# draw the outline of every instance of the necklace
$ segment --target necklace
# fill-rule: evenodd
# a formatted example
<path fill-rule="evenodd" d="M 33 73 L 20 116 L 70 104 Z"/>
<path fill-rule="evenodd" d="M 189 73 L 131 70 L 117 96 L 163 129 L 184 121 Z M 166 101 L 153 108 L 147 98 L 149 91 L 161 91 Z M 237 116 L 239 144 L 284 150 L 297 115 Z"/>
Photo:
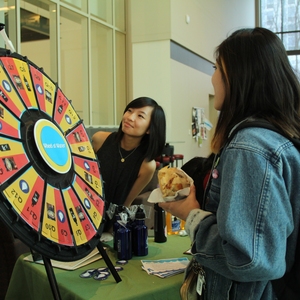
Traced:
<path fill-rule="evenodd" d="M 132 150 L 126 157 L 123 157 L 120 149 L 120 145 L 119 148 L 118 148 L 121 159 L 122 164 L 124 161 L 125 163 L 125 161 L 130 155 L 134 153 L 134 152 L 137 148 L 137 147 Z"/>

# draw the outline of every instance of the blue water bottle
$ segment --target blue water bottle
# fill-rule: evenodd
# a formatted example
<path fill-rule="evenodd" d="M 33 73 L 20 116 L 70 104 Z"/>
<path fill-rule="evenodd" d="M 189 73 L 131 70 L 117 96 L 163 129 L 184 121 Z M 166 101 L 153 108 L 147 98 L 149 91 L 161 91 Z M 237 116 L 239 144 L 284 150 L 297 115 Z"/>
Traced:
<path fill-rule="evenodd" d="M 144 256 L 148 255 L 148 230 L 146 225 L 145 224 L 145 214 L 143 210 L 139 209 L 136 213 L 135 222 L 135 226 L 132 230 L 133 242 L 134 240 L 133 247 L 133 254 L 136 256 Z"/>
<path fill-rule="evenodd" d="M 124 210 L 122 206 L 118 206 L 117 208 L 116 206 L 114 217 L 113 229 L 114 239 L 114 250 L 118 251 L 118 244 L 117 235 L 117 231 L 121 225 L 120 225 L 119 221 L 121 220 L 120 213 L 124 211 Z"/>
<path fill-rule="evenodd" d="M 131 234 L 132 234 L 130 229 L 126 227 L 127 223 L 127 217 L 128 217 L 126 213 L 120 213 L 121 220 L 119 221 L 121 225 L 117 231 L 117 246 L 118 251 L 117 255 L 119 260 L 128 260 L 132 258 L 132 243 Z"/>

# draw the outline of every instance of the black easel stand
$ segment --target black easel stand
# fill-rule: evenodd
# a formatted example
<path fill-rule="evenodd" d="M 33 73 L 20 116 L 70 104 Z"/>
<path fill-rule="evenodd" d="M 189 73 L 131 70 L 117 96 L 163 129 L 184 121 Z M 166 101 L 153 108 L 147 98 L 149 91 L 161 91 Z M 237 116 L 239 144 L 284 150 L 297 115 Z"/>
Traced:
<path fill-rule="evenodd" d="M 46 256 L 42 256 L 44 263 L 44 264 L 47 274 L 50 285 L 53 295 L 54 299 L 56 300 L 60 300 L 61 298 L 58 287 L 57 283 L 53 269 L 50 259 L 45 257 Z"/>
<path fill-rule="evenodd" d="M 47 275 L 51 289 L 53 294 L 54 300 L 61 300 L 61 298 L 58 287 L 57 283 L 53 269 L 50 259 L 44 256 L 42 256 Z M 121 281 L 122 280 L 119 275 L 112 263 L 103 247 L 101 242 L 100 241 L 96 248 L 98 249 L 105 262 L 113 276 L 116 282 L 117 283 Z"/>
<path fill-rule="evenodd" d="M 117 283 L 121 281 L 121 279 L 118 273 L 112 263 L 103 247 L 101 242 L 99 242 L 99 244 L 97 246 L 98 249 L 105 262 L 112 274 L 116 282 Z"/>

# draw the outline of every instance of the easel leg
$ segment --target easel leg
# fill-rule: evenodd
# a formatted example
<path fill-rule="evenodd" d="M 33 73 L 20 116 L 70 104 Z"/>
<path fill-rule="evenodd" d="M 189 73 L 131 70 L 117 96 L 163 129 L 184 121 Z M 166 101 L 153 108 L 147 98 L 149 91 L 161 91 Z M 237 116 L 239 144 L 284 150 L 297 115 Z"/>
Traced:
<path fill-rule="evenodd" d="M 44 263 L 44 264 L 47 274 L 50 285 L 53 295 L 54 299 L 57 300 L 61 300 L 61 298 L 58 287 L 54 272 L 52 267 L 50 259 L 43 256 L 42 256 Z"/>
<path fill-rule="evenodd" d="M 97 246 L 98 249 L 106 264 L 110 270 L 114 278 L 117 283 L 121 281 L 122 281 L 118 273 L 115 269 L 112 263 L 103 247 L 101 242 L 99 242 L 99 244 Z"/>

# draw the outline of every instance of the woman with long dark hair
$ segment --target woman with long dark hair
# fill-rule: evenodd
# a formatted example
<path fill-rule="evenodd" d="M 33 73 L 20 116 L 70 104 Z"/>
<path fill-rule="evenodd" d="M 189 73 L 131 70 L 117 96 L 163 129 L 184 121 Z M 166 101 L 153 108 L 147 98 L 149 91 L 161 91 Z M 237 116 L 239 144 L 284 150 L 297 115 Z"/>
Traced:
<path fill-rule="evenodd" d="M 92 141 L 93 148 L 99 160 L 100 166 L 100 170 L 104 183 L 105 200 L 108 204 L 112 203 L 129 207 L 133 201 L 150 181 L 152 178 L 156 168 L 155 157 L 161 155 L 165 144 L 166 134 L 166 123 L 164 111 L 160 105 L 152 99 L 147 97 L 139 97 L 128 104 L 125 109 L 118 131 L 114 133 L 97 131 L 93 136 Z"/>
<path fill-rule="evenodd" d="M 290 64 L 284 47 L 280 39 L 272 31 L 262 28 L 236 30 L 216 48 L 216 63 L 212 81 L 215 93 L 214 106 L 220 113 L 211 146 L 216 158 L 212 168 L 210 184 L 207 188 L 205 199 L 201 207 L 195 197 L 195 186 L 191 187 L 191 192 L 185 200 L 159 205 L 179 218 L 186 220 L 186 229 L 192 241 L 192 252 L 196 260 L 204 268 L 199 280 L 205 287 L 205 299 L 276 299 L 274 287 L 271 281 L 281 277 L 290 270 L 294 262 L 300 218 L 300 154 L 290 138 L 300 138 L 300 87 L 299 82 Z M 244 127 L 231 136 L 235 128 L 251 120 L 263 120 L 276 130 L 259 127 Z"/>

